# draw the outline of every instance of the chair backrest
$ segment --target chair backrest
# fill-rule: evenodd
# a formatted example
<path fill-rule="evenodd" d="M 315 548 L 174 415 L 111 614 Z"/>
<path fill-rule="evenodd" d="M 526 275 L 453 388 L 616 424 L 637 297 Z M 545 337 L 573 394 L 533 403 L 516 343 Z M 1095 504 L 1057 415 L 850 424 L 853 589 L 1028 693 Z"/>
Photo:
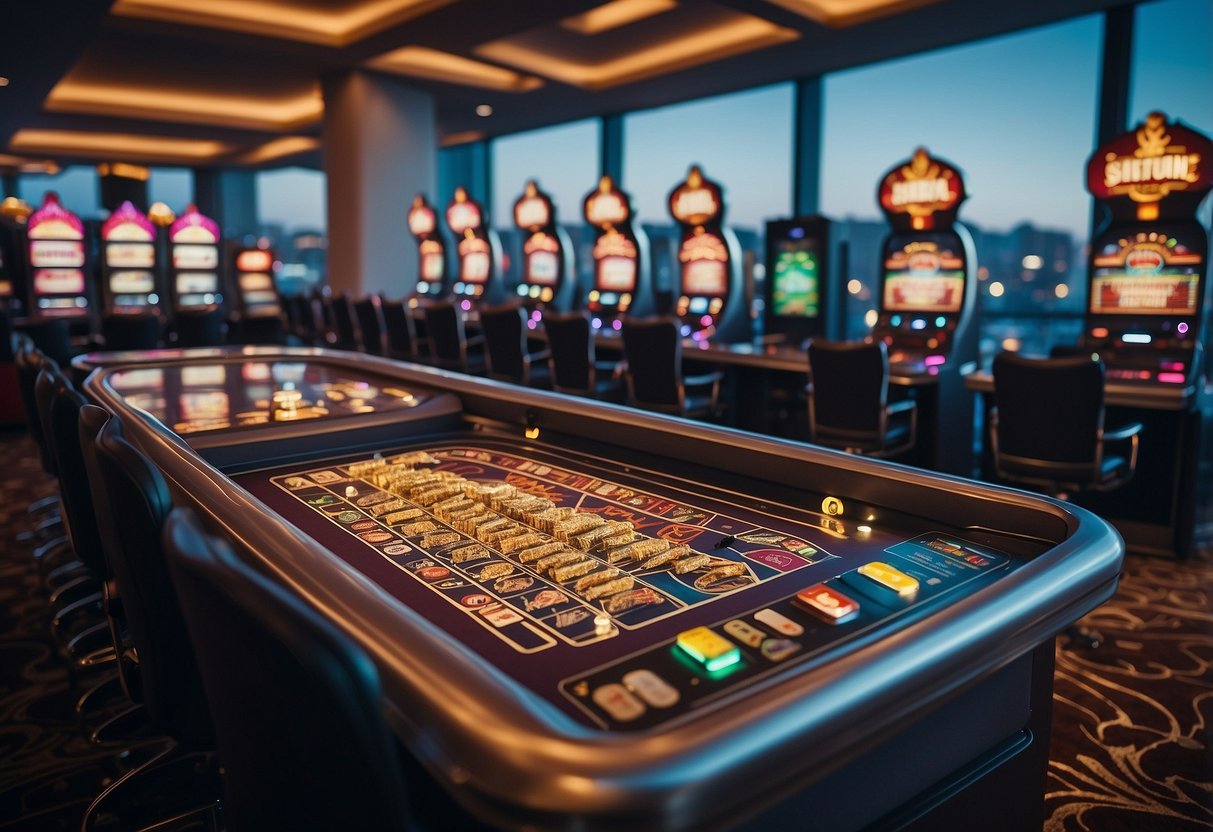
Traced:
<path fill-rule="evenodd" d="M 527 350 L 526 327 L 527 312 L 516 300 L 494 307 L 480 307 L 480 323 L 485 342 L 485 349 L 488 375 L 493 378 L 525 384 L 529 381 L 529 363 L 526 357 Z"/>
<path fill-rule="evenodd" d="M 372 295 L 354 302 L 353 307 L 357 319 L 362 351 L 374 355 L 385 355 L 387 351 L 384 333 L 385 327 L 380 297 Z"/>
<path fill-rule="evenodd" d="M 335 338 L 334 346 L 340 349 L 351 350 L 357 350 L 359 345 L 352 302 L 344 292 L 332 298 L 330 305 L 333 319 L 333 330 Z"/>
<path fill-rule="evenodd" d="M 85 425 L 82 420 L 82 442 L 94 505 L 106 559 L 116 584 L 126 631 L 136 652 L 142 698 L 153 726 L 187 746 L 203 748 L 212 745 L 212 732 L 200 676 L 168 570 L 161 533 L 172 502 L 163 476 L 140 451 L 123 439 L 119 420 L 110 417 L 95 435 L 91 449 L 84 446 Z"/>
<path fill-rule="evenodd" d="M 160 316 L 152 313 L 109 313 L 102 319 L 102 333 L 107 350 L 148 350 L 157 348 L 160 344 L 162 333 L 162 326 Z"/>
<path fill-rule="evenodd" d="M 15 355 L 13 345 L 13 330 L 10 316 L 7 311 L 0 309 L 0 363 L 10 362 L 14 360 Z"/>
<path fill-rule="evenodd" d="M 434 357 L 440 362 L 466 367 L 466 345 L 462 317 L 454 304 L 446 301 L 436 301 L 425 304 L 424 315 Z"/>
<path fill-rule="evenodd" d="M 57 462 L 64 522 L 73 550 L 81 562 L 100 576 L 108 572 L 102 547 L 92 495 L 80 439 L 80 414 L 87 401 L 73 386 L 66 377 L 60 374 L 55 388 L 51 406 L 48 437 L 55 450 Z"/>
<path fill-rule="evenodd" d="M 42 318 L 38 319 L 27 319 L 18 326 L 18 330 L 30 339 L 40 352 L 64 366 L 69 365 L 74 352 L 71 343 L 69 322 L 62 318 Z"/>
<path fill-rule="evenodd" d="M 382 300 L 381 309 L 389 354 L 395 357 L 412 357 L 415 353 L 415 327 L 409 310 L 403 300 Z"/>
<path fill-rule="evenodd" d="M 811 380 L 810 401 L 811 415 L 811 431 L 841 431 L 847 434 L 880 433 L 887 399 L 889 379 L 887 349 L 883 342 L 833 342 L 815 338 L 808 347 L 808 361 Z"/>
<path fill-rule="evenodd" d="M 595 385 L 595 347 L 588 313 L 583 310 L 566 313 L 544 311 L 543 324 L 548 339 L 553 390 L 592 396 Z"/>
<path fill-rule="evenodd" d="M 189 510 L 174 509 L 165 528 L 165 545 L 173 578 L 199 662 L 216 731 L 218 754 L 224 770 L 223 823 L 233 832 L 275 829 L 306 830 L 405 830 L 410 810 L 396 749 L 381 715 L 379 676 L 368 656 L 333 624 L 301 600 L 240 561 L 226 542 L 207 535 Z"/>
<path fill-rule="evenodd" d="M 56 386 L 63 377 L 58 366 L 54 361 L 48 358 L 43 360 L 35 382 L 35 404 L 39 425 L 45 446 L 44 459 L 44 469 L 53 476 L 58 476 L 58 459 L 51 431 L 51 408 Z"/>
<path fill-rule="evenodd" d="M 53 378 L 49 378 L 44 375 L 48 368 L 58 369 L 56 362 L 35 349 L 29 351 L 24 362 L 18 364 L 22 388 L 23 403 L 27 403 L 28 429 L 39 450 L 41 464 L 44 471 L 53 475 L 56 469 L 56 465 L 46 432 L 46 426 L 48 419 L 50 398 L 53 391 Z"/>
<path fill-rule="evenodd" d="M 631 403 L 642 407 L 677 413 L 681 412 L 684 397 L 681 362 L 682 354 L 680 322 L 677 317 L 663 316 L 655 318 L 634 320 L 624 319 L 621 330 L 627 367 L 628 390 Z"/>
<path fill-rule="evenodd" d="M 1104 365 L 1087 354 L 1063 358 L 1036 359 L 1004 351 L 995 357 L 993 365 L 994 401 L 998 411 L 996 443 L 1000 454 L 1023 459 L 1073 466 L 1072 470 L 1057 470 L 1057 479 L 1081 482 L 1093 478 L 1100 433 L 1104 418 Z"/>
<path fill-rule="evenodd" d="M 215 347 L 224 345 L 224 324 L 222 308 L 217 305 L 204 308 L 177 310 L 174 318 L 177 335 L 177 346 L 184 348 Z"/>

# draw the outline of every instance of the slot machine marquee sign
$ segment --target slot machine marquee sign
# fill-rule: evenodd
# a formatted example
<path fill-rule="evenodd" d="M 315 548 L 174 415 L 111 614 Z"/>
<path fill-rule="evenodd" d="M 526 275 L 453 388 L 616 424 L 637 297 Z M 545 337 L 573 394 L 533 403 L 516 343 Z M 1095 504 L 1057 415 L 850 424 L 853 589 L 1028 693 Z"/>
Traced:
<path fill-rule="evenodd" d="M 90 315 L 85 267 L 86 261 L 83 223 L 78 216 L 61 206 L 57 193 L 47 192 L 41 206 L 29 216 L 27 223 L 27 235 L 29 243 L 29 262 L 32 272 L 32 289 L 36 313 L 43 316 L 76 318 Z"/>
<path fill-rule="evenodd" d="M 954 222 L 960 205 L 966 197 L 963 181 L 959 171 L 947 162 L 930 156 L 925 148 L 918 147 L 909 161 L 897 164 L 883 176 L 878 191 L 878 201 L 891 226 L 897 231 L 926 231 L 949 226 Z"/>
<path fill-rule="evenodd" d="M 428 203 L 423 194 L 418 193 L 414 198 L 407 216 L 407 223 L 410 231 L 418 243 L 419 257 L 419 278 L 416 288 L 417 294 L 430 295 L 440 294 L 445 276 L 445 249 L 437 225 L 437 216 L 435 211 Z"/>

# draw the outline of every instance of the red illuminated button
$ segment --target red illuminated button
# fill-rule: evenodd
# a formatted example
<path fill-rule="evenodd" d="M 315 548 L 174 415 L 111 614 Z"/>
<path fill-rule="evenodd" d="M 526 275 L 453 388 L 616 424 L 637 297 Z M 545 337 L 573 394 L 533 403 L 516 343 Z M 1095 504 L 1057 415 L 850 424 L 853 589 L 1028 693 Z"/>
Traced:
<path fill-rule="evenodd" d="M 824 584 L 818 584 L 796 593 L 796 601 L 810 611 L 831 622 L 838 622 L 851 616 L 858 612 L 859 608 L 858 602 Z"/>
<path fill-rule="evenodd" d="M 609 683 L 594 690 L 591 696 L 594 702 L 616 720 L 622 722 L 632 721 L 643 715 L 646 709 L 642 702 L 622 685 L 614 683 Z"/>

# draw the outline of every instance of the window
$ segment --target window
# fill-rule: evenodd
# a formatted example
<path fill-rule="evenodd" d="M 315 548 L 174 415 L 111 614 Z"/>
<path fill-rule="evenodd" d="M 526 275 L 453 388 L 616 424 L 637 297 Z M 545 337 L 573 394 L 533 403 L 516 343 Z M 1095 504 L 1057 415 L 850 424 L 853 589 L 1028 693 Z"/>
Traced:
<path fill-rule="evenodd" d="M 745 255 L 743 268 L 751 298 L 762 296 L 753 283 L 763 275 L 765 220 L 789 216 L 792 204 L 793 109 L 794 87 L 790 82 L 627 115 L 624 121 L 624 175 L 621 187 L 631 195 L 637 218 L 652 237 L 654 280 L 659 290 L 671 287 L 677 227 L 669 214 L 666 200 L 671 190 L 686 178 L 690 164 L 699 164 L 705 176 L 723 186 L 726 210 L 725 222 L 737 232 Z"/>
<path fill-rule="evenodd" d="M 508 285 L 517 282 L 521 276 L 519 268 L 521 239 L 513 220 L 513 205 L 522 194 L 527 181 L 534 179 L 542 190 L 551 197 L 555 207 L 558 224 L 568 231 L 574 245 L 574 257 L 580 277 L 589 275 L 589 237 L 581 212 L 582 199 L 596 185 L 599 174 L 599 128 L 597 120 L 585 120 L 496 139 L 491 143 L 492 165 L 492 191 L 491 222 L 502 238 L 506 261 L 505 269 Z"/>
<path fill-rule="evenodd" d="M 822 206 L 850 239 L 850 292 L 847 305 L 847 334 L 857 338 L 866 332 L 865 314 L 874 307 L 880 242 L 888 230 L 876 202 L 878 179 L 886 170 L 922 146 L 962 170 L 970 197 L 960 208 L 959 218 L 974 231 L 983 322 L 982 351 L 987 359 L 1003 345 L 1042 353 L 1054 342 L 1077 339 L 1085 291 L 1085 246 L 1089 232 L 1090 200 L 1084 186 L 1085 161 L 1092 150 L 1102 18 L 1089 16 L 1055 25 L 831 75 L 825 81 Z M 1041 321 L 1040 313 L 1063 316 L 1063 321 Z"/>
<path fill-rule="evenodd" d="M 181 213 L 194 199 L 194 184 L 192 170 L 185 168 L 152 167 L 149 172 L 148 189 L 148 204 L 159 202 L 166 204 L 176 213 Z"/>
<path fill-rule="evenodd" d="M 88 165 L 73 165 L 65 168 L 56 174 L 22 174 L 18 179 L 18 197 L 29 203 L 35 210 L 40 206 L 46 191 L 57 191 L 62 206 L 86 219 L 96 219 L 106 215 L 100 203 L 99 180 L 95 168 Z"/>
<path fill-rule="evenodd" d="M 326 178 L 322 172 L 301 168 L 285 168 L 256 173 L 256 186 L 260 236 L 268 238 L 283 264 L 278 276 L 279 288 L 288 294 L 307 290 L 325 280 L 326 237 Z"/>

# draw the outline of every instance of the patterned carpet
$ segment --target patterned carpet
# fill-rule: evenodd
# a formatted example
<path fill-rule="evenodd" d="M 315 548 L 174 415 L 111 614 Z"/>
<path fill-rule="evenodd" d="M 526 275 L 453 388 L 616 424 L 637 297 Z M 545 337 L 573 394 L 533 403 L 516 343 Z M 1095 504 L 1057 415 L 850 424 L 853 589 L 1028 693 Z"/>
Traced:
<path fill-rule="evenodd" d="M 1213 552 L 1186 563 L 1130 557 L 1116 597 L 1083 621 L 1105 638 L 1097 648 L 1062 641 L 1058 646 L 1053 739 L 1046 802 L 1045 832 L 1187 832 L 1213 828 Z M 48 633 L 46 605 L 28 543 L 15 539 L 26 524 L 25 505 L 53 489 L 39 469 L 31 442 L 21 434 L 0 435 L 0 601 L 0 832 L 36 832 L 77 829 L 85 805 L 107 782 L 155 746 L 98 748 L 83 737 L 72 704 L 90 678 L 71 679 Z"/>

